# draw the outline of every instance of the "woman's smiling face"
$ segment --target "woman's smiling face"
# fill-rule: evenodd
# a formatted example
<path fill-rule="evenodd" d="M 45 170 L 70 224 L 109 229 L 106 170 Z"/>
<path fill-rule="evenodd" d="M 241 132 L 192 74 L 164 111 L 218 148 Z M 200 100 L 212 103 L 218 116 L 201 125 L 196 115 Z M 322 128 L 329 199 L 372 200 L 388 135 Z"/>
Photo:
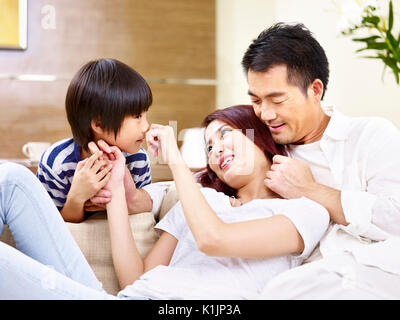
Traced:
<path fill-rule="evenodd" d="M 222 121 L 218 120 L 213 120 L 207 127 L 205 131 L 206 150 L 208 159 L 208 163 L 210 167 L 223 182 L 233 188 L 238 189 L 246 185 L 261 174 L 264 176 L 266 171 L 270 165 L 262 150 L 255 145 L 253 141 L 254 130 L 246 130 L 246 135 L 240 130 L 234 128 Z"/>

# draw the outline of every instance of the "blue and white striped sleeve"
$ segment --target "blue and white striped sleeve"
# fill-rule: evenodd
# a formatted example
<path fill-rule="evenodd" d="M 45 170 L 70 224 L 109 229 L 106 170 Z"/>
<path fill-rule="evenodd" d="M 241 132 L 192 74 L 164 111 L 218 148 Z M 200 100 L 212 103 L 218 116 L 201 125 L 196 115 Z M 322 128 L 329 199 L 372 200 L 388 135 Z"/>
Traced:
<path fill-rule="evenodd" d="M 69 189 L 69 188 L 51 168 L 44 164 L 45 163 L 40 162 L 38 166 L 38 171 L 37 169 L 36 175 L 52 199 L 59 211 L 64 207 Z"/>
<path fill-rule="evenodd" d="M 126 162 L 128 169 L 129 169 L 135 184 L 137 188 L 141 188 L 151 183 L 151 171 L 149 159 L 147 153 L 141 148 L 138 153 L 130 155 L 126 157 Z"/>

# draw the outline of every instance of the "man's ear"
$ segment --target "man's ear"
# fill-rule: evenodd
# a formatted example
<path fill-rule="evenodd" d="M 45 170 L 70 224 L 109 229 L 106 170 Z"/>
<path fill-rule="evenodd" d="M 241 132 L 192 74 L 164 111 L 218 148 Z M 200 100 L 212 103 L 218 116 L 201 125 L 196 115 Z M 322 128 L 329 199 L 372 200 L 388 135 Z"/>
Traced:
<path fill-rule="evenodd" d="M 321 101 L 322 96 L 324 91 L 324 86 L 321 80 L 319 79 L 314 79 L 309 88 L 310 92 L 314 98 L 318 100 L 318 102 Z"/>
<path fill-rule="evenodd" d="M 91 128 L 95 134 L 99 135 L 103 135 L 104 131 L 101 125 L 101 120 L 99 119 L 95 119 L 97 120 L 91 120 Z"/>

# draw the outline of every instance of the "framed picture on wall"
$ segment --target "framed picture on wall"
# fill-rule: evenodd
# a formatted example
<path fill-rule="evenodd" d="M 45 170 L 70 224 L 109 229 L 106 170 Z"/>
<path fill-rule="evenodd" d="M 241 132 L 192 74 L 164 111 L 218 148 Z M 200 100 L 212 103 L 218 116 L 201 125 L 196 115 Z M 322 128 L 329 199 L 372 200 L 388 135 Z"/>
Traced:
<path fill-rule="evenodd" d="M 0 49 L 18 49 L 23 50 L 27 48 L 27 0 L 0 0 Z"/>

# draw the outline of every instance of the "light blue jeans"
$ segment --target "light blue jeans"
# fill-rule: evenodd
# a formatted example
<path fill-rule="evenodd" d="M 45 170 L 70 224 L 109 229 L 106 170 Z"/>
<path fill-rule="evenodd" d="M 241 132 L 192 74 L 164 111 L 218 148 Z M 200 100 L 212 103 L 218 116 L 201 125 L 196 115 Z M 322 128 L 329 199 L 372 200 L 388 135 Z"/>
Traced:
<path fill-rule="evenodd" d="M 107 294 L 93 272 L 77 244 L 68 229 L 55 205 L 39 181 L 30 170 L 20 165 L 10 163 L 0 164 L 0 235 L 3 231 L 4 225 L 7 224 L 12 233 L 17 249 L 16 249 L 0 241 L 0 299 L 116 299 L 117 297 Z"/>

